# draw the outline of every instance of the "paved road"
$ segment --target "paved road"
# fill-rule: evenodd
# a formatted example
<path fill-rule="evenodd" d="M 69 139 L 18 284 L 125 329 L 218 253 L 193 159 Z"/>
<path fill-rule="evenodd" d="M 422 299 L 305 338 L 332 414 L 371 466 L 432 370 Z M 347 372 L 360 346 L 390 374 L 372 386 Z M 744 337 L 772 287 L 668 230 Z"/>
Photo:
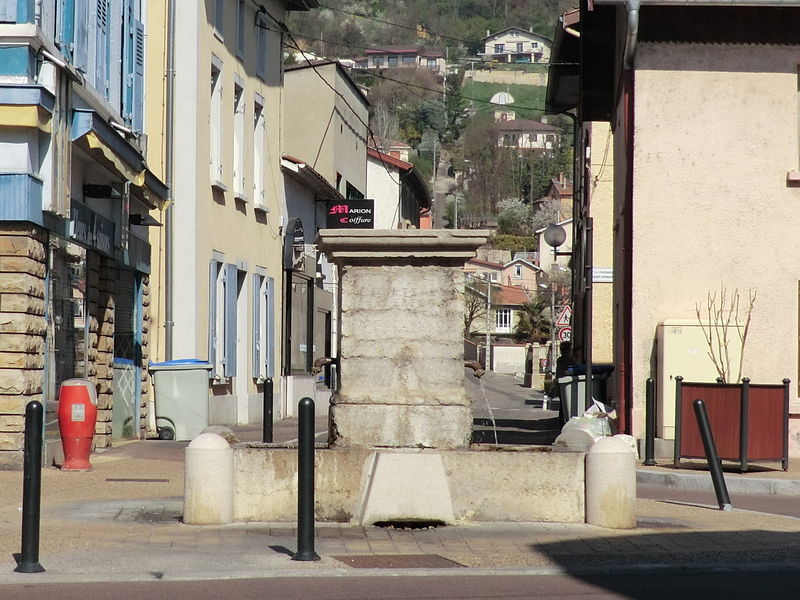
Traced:
<path fill-rule="evenodd" d="M 240 600 L 398 600 L 413 599 L 436 600 L 547 599 L 577 600 L 582 599 L 605 600 L 672 600 L 676 598 L 699 598 L 711 600 L 792 598 L 797 596 L 798 574 L 787 570 L 747 571 L 736 573 L 693 572 L 685 567 L 660 573 L 632 573 L 569 575 L 522 575 L 511 573 L 504 575 L 405 576 L 396 572 L 362 577 L 317 577 L 198 581 L 168 581 L 71 584 L 9 585 L 2 588 L 3 600 L 40 600 L 44 598 L 57 598 L 61 600 L 138 600 L 142 598 L 168 598 L 172 600 L 214 600 L 225 597 Z"/>
<path fill-rule="evenodd" d="M 800 518 L 800 500 L 795 496 L 743 494 L 729 494 L 733 508 L 739 509 Z M 711 491 L 677 489 L 670 487 L 639 485 L 637 489 L 637 497 L 647 499 L 705 506 L 717 506 L 718 504 L 715 494 Z"/>

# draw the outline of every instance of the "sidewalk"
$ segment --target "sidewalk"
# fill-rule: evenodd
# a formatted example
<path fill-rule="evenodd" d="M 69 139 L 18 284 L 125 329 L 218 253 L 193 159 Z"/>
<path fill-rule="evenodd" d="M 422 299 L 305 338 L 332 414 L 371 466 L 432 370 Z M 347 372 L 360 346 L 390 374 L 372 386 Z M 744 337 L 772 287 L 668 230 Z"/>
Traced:
<path fill-rule="evenodd" d="M 46 574 L 15 574 L 12 553 L 20 551 L 22 472 L 0 472 L 0 584 L 66 581 L 143 581 L 157 579 L 211 579 L 316 575 L 441 574 L 583 573 L 649 569 L 668 570 L 714 569 L 737 570 L 767 566 L 771 569 L 797 568 L 800 563 L 800 519 L 743 510 L 721 511 L 715 506 L 641 499 L 637 500 L 637 530 L 609 530 L 582 524 L 544 523 L 484 523 L 420 529 L 395 529 L 317 522 L 315 544 L 320 562 L 293 562 L 290 555 L 297 548 L 296 523 L 239 523 L 222 526 L 192 526 L 181 523 L 185 442 L 152 440 L 124 442 L 92 456 L 93 471 L 85 473 L 63 472 L 53 468 L 43 469 L 40 561 Z M 800 471 L 760 470 L 748 474 L 725 473 L 732 494 L 736 485 L 798 495 Z M 655 481 L 686 489 L 711 484 L 708 473 L 662 465 L 637 469 L 639 482 Z M 512 380 L 494 385 L 496 393 L 521 395 L 504 405 L 492 397 L 492 405 L 501 410 L 523 410 L 530 391 L 518 390 Z M 283 443 L 296 438 L 297 420 L 286 420 L 274 425 L 274 442 Z M 233 428 L 240 441 L 261 441 L 260 425 Z M 315 425 L 321 441 L 327 434 L 327 415 L 320 408 Z M 532 415 L 548 418 L 547 411 L 531 406 Z"/>

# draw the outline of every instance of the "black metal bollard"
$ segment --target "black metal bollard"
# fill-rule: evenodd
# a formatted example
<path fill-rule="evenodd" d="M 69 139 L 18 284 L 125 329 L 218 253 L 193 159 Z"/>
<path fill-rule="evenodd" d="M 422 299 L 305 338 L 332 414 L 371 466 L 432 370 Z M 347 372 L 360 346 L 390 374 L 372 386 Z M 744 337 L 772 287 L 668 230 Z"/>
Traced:
<path fill-rule="evenodd" d="M 21 545 L 21 554 L 15 555 L 18 565 L 13 571 L 23 573 L 38 573 L 46 571 L 39 562 L 40 514 L 43 422 L 43 405 L 35 400 L 27 403 L 25 417 L 24 448 L 24 470 Z"/>
<path fill-rule="evenodd" d="M 263 443 L 273 443 L 273 403 L 274 397 L 273 382 L 273 378 L 266 378 L 263 384 L 263 432 L 262 439 Z"/>
<path fill-rule="evenodd" d="M 719 507 L 723 511 L 731 510 L 732 506 L 724 479 L 719 458 L 704 403 L 701 399 L 696 399 L 693 404 L 699 428 L 711 474 L 714 487 Z"/>
<path fill-rule="evenodd" d="M 655 386 L 653 377 L 646 380 L 646 420 L 645 443 L 645 459 L 643 464 L 646 466 L 653 466 L 657 464 L 654 458 L 654 450 L 656 423 Z"/>
<path fill-rule="evenodd" d="M 311 398 L 305 397 L 299 403 L 298 438 L 298 549 L 291 559 L 299 561 L 312 561 L 321 559 L 314 549 L 314 450 L 315 445 L 314 422 L 314 403 Z"/>

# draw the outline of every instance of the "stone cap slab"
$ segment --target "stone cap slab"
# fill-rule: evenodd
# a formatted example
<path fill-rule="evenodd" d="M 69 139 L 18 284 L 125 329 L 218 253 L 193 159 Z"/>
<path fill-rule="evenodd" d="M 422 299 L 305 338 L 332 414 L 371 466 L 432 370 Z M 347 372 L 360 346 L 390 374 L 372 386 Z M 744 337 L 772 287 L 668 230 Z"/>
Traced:
<path fill-rule="evenodd" d="M 421 230 L 417 229 L 387 230 L 321 229 L 318 233 L 317 244 L 319 250 L 323 252 L 334 262 L 353 260 L 410 259 L 416 258 L 433 259 L 462 259 L 466 261 L 475 256 L 476 249 L 488 241 L 490 231 L 484 230 Z"/>

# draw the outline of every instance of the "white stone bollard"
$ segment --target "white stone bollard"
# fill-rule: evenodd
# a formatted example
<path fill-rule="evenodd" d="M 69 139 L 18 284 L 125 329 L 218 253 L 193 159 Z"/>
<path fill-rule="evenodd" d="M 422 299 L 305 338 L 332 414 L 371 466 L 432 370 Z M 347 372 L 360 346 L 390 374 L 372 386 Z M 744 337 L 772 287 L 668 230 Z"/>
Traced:
<path fill-rule="evenodd" d="M 225 438 L 216 433 L 207 432 L 199 435 L 190 443 L 185 452 L 184 512 L 183 519 L 186 524 L 225 524 L 233 521 L 233 490 L 234 486 L 233 465 L 233 450 Z"/>
<path fill-rule="evenodd" d="M 586 520 L 588 524 L 606 528 L 629 529 L 636 527 L 635 505 L 636 501 L 636 463 L 635 454 L 623 440 L 613 437 L 607 437 L 599 440 L 591 447 L 586 456 L 585 474 Z"/>

